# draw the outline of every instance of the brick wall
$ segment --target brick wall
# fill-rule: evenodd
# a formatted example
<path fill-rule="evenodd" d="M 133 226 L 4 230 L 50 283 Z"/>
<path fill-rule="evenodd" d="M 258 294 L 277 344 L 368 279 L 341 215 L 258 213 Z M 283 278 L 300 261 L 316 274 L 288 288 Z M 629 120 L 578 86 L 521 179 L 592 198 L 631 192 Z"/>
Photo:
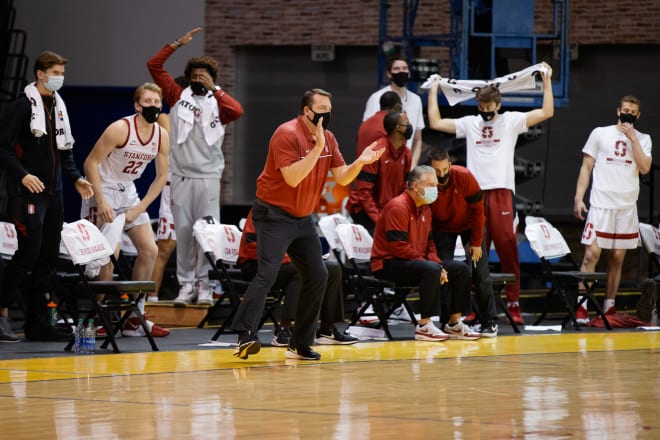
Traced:
<path fill-rule="evenodd" d="M 296 0 L 254 0 L 250 1 L 206 0 L 205 47 L 206 53 L 218 59 L 221 66 L 220 83 L 232 94 L 235 80 L 235 47 L 242 45 L 308 45 L 321 43 L 339 45 L 376 45 L 378 41 L 379 17 L 379 0 L 336 0 L 324 3 Z M 570 0 L 569 15 L 569 38 L 571 44 L 660 44 L 660 0 Z M 414 30 L 416 34 L 440 34 L 449 32 L 449 1 L 425 0 L 420 3 Z M 232 203 L 232 154 L 234 147 L 233 131 L 230 124 L 224 143 L 226 167 L 223 179 L 223 203 Z M 553 0 L 535 0 L 536 32 L 549 32 L 552 28 Z M 393 35 L 400 35 L 402 27 L 403 1 L 390 0 L 388 32 Z M 435 57 L 446 57 L 446 53 L 439 49 L 430 49 L 426 52 Z"/>

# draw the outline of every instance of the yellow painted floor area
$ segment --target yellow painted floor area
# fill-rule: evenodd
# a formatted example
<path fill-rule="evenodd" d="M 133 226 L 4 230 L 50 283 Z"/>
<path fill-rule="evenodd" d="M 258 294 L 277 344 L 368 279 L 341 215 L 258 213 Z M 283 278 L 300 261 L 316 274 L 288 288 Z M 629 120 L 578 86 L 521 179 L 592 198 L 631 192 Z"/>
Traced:
<path fill-rule="evenodd" d="M 566 353 L 577 353 L 647 349 L 656 351 L 660 348 L 660 332 L 607 332 L 603 333 L 576 333 L 552 335 L 520 335 L 486 338 L 476 341 L 458 341 L 430 342 L 409 340 L 403 341 L 365 342 L 347 346 L 315 346 L 315 350 L 322 354 L 321 361 L 299 361 L 284 358 L 285 349 L 280 347 L 263 347 L 259 353 L 246 360 L 239 360 L 232 355 L 233 349 L 204 350 L 107 354 L 100 355 L 26 359 L 0 361 L 0 383 L 24 382 L 144 374 L 207 371 L 242 368 L 269 367 L 302 364 L 320 364 L 412 360 L 425 360 L 449 358 Z"/>

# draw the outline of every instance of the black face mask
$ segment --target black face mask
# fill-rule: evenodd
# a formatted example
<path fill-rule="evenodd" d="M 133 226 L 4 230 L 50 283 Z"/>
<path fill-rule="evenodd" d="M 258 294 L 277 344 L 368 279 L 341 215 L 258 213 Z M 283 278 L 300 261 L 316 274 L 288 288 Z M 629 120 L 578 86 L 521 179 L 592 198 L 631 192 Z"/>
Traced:
<path fill-rule="evenodd" d="M 495 116 L 496 112 L 494 111 L 489 112 L 479 111 L 479 115 L 483 118 L 483 120 L 487 122 L 492 120 Z"/>
<path fill-rule="evenodd" d="M 413 134 L 413 129 L 412 125 L 407 125 L 404 132 L 402 133 L 401 133 L 404 137 L 407 140 L 411 138 Z"/>
<path fill-rule="evenodd" d="M 331 116 L 331 112 L 321 113 L 317 113 L 310 109 L 314 115 L 313 119 L 309 120 L 316 126 L 317 125 L 320 118 L 323 117 L 322 126 L 325 131 L 328 127 L 330 122 Z"/>
<path fill-rule="evenodd" d="M 398 72 L 396 73 L 391 74 L 392 78 L 392 81 L 399 87 L 404 87 L 409 78 L 409 73 L 407 72 Z"/>
<path fill-rule="evenodd" d="M 441 177 L 439 176 L 437 176 L 437 178 L 439 185 L 444 186 L 449 180 L 450 174 L 448 173 Z"/>
<path fill-rule="evenodd" d="M 190 86 L 194 95 L 206 95 L 206 94 L 208 90 L 204 85 L 198 82 L 192 82 L 191 81 Z"/>
<path fill-rule="evenodd" d="M 628 113 L 620 113 L 619 118 L 622 124 L 623 123 L 628 123 L 633 124 L 637 121 L 637 117 L 632 114 Z"/>
<path fill-rule="evenodd" d="M 155 123 L 157 120 L 161 112 L 161 108 L 154 106 L 144 107 L 143 105 L 141 113 L 140 112 L 145 120 L 149 123 Z"/>

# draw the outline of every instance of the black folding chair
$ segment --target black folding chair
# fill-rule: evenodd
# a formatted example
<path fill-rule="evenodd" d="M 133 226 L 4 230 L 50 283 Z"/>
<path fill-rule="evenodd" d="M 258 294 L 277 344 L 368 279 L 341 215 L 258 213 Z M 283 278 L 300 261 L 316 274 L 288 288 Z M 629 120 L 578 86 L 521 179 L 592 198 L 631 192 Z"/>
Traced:
<path fill-rule="evenodd" d="M 198 324 L 198 328 L 203 328 L 211 316 L 215 316 L 224 308 L 226 316 L 211 339 L 215 341 L 224 333 L 235 333 L 228 330 L 241 302 L 241 297 L 247 289 L 250 282 L 243 280 L 239 270 L 230 268 L 237 262 L 242 232 L 235 225 L 219 224 L 210 216 L 197 221 L 193 227 L 193 233 L 197 242 L 202 249 L 212 268 L 209 277 L 220 281 L 222 286 L 222 292 L 216 302 L 208 310 L 205 316 Z M 259 329 L 270 319 L 277 330 L 279 323 L 275 313 L 282 301 L 285 292 L 275 290 L 270 293 L 267 299 L 265 309 L 259 324 Z"/>
<path fill-rule="evenodd" d="M 106 333 L 106 337 L 100 348 L 106 348 L 110 343 L 115 353 L 120 352 L 115 336 L 123 327 L 127 319 L 133 314 L 138 318 L 153 351 L 159 350 L 150 332 L 144 317 L 138 306 L 139 301 L 149 292 L 154 290 L 154 282 L 150 280 L 140 281 L 127 281 L 121 272 L 114 255 L 114 248 L 97 227 L 89 221 L 83 219 L 72 223 L 64 224 L 62 232 L 62 242 L 79 276 L 77 285 L 88 299 L 89 306 L 84 318 L 85 322 L 98 316 Z M 85 273 L 86 266 L 93 263 L 102 264 L 109 258 L 119 274 L 119 280 L 105 281 L 90 281 Z M 123 229 L 124 215 L 117 217 L 113 223 L 115 229 Z M 73 335 L 64 350 L 70 351 L 74 343 Z M 115 323 L 113 314 L 118 314 L 119 318 Z M 102 296 L 101 300 L 97 299 Z"/>
<path fill-rule="evenodd" d="M 607 272 L 581 272 L 578 265 L 572 256 L 571 251 L 561 233 L 546 220 L 539 217 L 526 216 L 525 234 L 535 254 L 540 258 L 544 277 L 551 285 L 550 290 L 546 293 L 544 309 L 533 325 L 537 325 L 544 320 L 548 313 L 549 305 L 554 296 L 559 297 L 569 316 L 561 321 L 563 327 L 568 321 L 572 322 L 576 330 L 581 328 L 576 318 L 575 312 L 588 298 L 608 330 L 613 330 L 599 303 L 594 296 L 594 291 L 601 283 L 607 283 Z M 570 270 L 565 270 L 566 265 L 558 266 L 550 260 L 565 258 Z M 579 302 L 577 299 L 578 291 L 577 286 L 582 283 L 586 290 L 578 293 L 583 297 Z"/>
<path fill-rule="evenodd" d="M 368 232 L 362 225 L 354 224 L 337 224 L 335 231 L 346 255 L 347 260 L 352 268 L 351 273 L 360 298 L 363 302 L 354 315 L 349 327 L 355 325 L 362 317 L 366 315 L 367 309 L 371 306 L 378 320 L 377 327 L 381 327 L 389 340 L 393 339 L 389 326 L 388 320 L 395 310 L 403 305 L 410 316 L 413 324 L 417 325 L 413 310 L 407 300 L 407 296 L 417 286 L 404 286 L 385 280 L 379 279 L 370 274 L 369 265 L 373 240 Z"/>

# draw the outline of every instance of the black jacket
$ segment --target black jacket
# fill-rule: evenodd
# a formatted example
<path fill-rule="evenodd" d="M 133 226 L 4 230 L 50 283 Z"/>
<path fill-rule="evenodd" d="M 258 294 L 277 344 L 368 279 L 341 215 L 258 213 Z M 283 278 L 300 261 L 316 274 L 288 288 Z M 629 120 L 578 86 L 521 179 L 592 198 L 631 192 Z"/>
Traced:
<path fill-rule="evenodd" d="M 29 173 L 36 176 L 45 184 L 44 194 L 60 193 L 62 189 L 61 175 L 62 171 L 73 184 L 81 175 L 74 162 L 72 150 L 58 150 L 55 141 L 55 114 L 50 121 L 47 111 L 43 111 L 48 133 L 36 138 L 30 131 L 30 121 L 32 112 L 30 103 L 27 97 L 23 94 L 6 107 L 0 120 L 0 168 L 6 172 L 9 195 L 17 195 L 28 191 L 21 183 L 22 178 Z M 46 108 L 51 108 L 53 97 L 43 97 Z"/>

